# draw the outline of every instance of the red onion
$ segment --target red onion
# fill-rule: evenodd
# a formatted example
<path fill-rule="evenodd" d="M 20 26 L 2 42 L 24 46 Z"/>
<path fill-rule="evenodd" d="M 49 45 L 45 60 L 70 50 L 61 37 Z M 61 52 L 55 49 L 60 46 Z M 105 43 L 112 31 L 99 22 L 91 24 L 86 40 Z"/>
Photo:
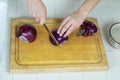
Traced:
<path fill-rule="evenodd" d="M 79 37 L 80 35 L 87 36 L 92 36 L 94 32 L 95 34 L 97 32 L 97 28 L 95 24 L 92 22 L 87 20 L 86 19 L 80 27 L 81 27 L 81 28 L 77 34 Z"/>
<path fill-rule="evenodd" d="M 56 39 L 58 43 L 58 44 L 62 44 L 64 42 L 68 41 L 68 35 L 67 37 L 59 36 L 59 34 L 57 34 L 57 29 L 56 29 L 52 31 L 52 33 Z M 49 36 L 49 38 L 50 42 L 54 45 L 57 45 L 53 39 Z"/>
<path fill-rule="evenodd" d="M 37 34 L 36 30 L 33 25 L 29 24 L 24 24 L 20 26 L 17 30 L 17 37 L 21 40 L 25 41 L 26 42 L 33 43 L 31 42 L 35 41 Z"/>

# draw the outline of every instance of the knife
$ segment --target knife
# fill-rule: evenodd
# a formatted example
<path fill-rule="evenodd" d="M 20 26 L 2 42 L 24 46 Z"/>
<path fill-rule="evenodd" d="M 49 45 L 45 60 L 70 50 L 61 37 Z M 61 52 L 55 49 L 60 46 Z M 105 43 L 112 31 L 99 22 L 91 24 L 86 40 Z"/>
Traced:
<path fill-rule="evenodd" d="M 52 34 L 50 30 L 46 24 L 47 23 L 43 24 L 45 28 L 51 37 L 55 42 L 58 47 L 59 45 L 56 39 L 53 34 Z"/>

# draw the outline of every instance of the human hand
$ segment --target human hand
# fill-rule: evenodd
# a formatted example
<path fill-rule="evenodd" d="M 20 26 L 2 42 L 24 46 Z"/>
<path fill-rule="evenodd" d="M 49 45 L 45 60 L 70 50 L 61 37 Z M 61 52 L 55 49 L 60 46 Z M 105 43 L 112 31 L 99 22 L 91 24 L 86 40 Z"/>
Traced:
<path fill-rule="evenodd" d="M 82 24 L 86 17 L 86 14 L 82 13 L 84 12 L 79 12 L 77 11 L 75 12 L 64 19 L 59 28 L 57 32 L 60 36 L 64 35 L 64 37 L 68 36 L 70 33 L 76 29 Z"/>
<path fill-rule="evenodd" d="M 43 2 L 41 1 L 43 0 L 27 0 L 27 3 L 29 14 L 35 18 L 35 21 L 41 23 L 39 24 L 44 24 L 46 20 L 46 8 Z"/>

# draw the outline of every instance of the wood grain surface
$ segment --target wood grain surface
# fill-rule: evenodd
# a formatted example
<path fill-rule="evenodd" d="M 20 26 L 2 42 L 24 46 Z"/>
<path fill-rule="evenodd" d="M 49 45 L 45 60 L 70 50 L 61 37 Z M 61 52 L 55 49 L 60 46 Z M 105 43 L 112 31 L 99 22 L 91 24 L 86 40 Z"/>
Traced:
<path fill-rule="evenodd" d="M 75 30 L 72 34 L 69 35 L 69 40 L 58 47 L 55 46 L 50 43 L 49 39 L 49 35 L 48 33 L 43 26 L 39 24 L 34 22 L 34 19 L 28 18 L 14 18 L 13 20 L 12 18 L 11 33 L 11 46 L 10 65 L 10 71 L 13 72 L 20 72 L 47 71 L 56 71 L 62 69 L 62 71 L 84 71 L 91 70 L 89 71 L 96 70 L 107 70 L 108 68 L 108 66 L 106 56 L 104 49 L 103 43 L 101 37 L 99 26 L 96 18 L 87 18 L 87 20 L 92 21 L 98 28 L 98 32 L 96 33 L 92 36 L 86 37 L 80 36 L 76 36 L 76 32 L 77 33 L 79 29 Z M 16 36 L 16 30 L 19 26 L 20 24 L 24 24 L 27 23 L 31 24 L 36 27 L 37 33 L 37 39 L 32 43 L 27 43 L 23 41 L 18 39 Z M 54 29 L 58 28 L 63 19 L 47 19 L 47 22 L 46 22 L 52 32 L 53 28 Z"/>

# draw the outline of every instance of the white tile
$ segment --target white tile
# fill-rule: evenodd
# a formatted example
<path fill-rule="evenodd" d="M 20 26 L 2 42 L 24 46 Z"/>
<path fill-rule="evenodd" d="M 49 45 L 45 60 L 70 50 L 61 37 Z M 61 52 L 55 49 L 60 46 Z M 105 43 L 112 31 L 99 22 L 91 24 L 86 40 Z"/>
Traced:
<path fill-rule="evenodd" d="M 7 3 L 5 2 L 0 2 L 0 26 L 1 24 L 0 29 L 0 36 L 1 34 L 0 43 L 0 51 L 2 52 L 3 45 L 4 43 L 4 39 L 5 35 L 6 35 L 4 31 L 5 31 L 6 24 L 7 20 Z M 0 56 L 1 58 L 1 54 L 0 52 Z"/>
<path fill-rule="evenodd" d="M 13 74 L 13 80 L 37 80 L 36 74 Z"/>
<path fill-rule="evenodd" d="M 120 0 L 101 0 L 100 5 L 108 5 L 106 6 L 113 5 L 111 6 L 115 5 L 119 5 L 120 1 Z"/>
<path fill-rule="evenodd" d="M 59 73 L 39 73 L 41 74 L 37 74 L 37 80 L 61 80 L 61 74 Z"/>
<path fill-rule="evenodd" d="M 58 17 L 62 18 L 66 17 L 72 13 L 73 13 L 74 9 L 73 4 L 69 4 L 63 3 L 65 4 L 56 3 L 55 5 L 55 9 L 56 17 L 60 18 Z"/>
<path fill-rule="evenodd" d="M 16 18 L 17 16 L 17 0 L 11 0 L 13 1 L 9 0 L 8 3 L 8 20 L 11 20 L 11 18 Z"/>
<path fill-rule="evenodd" d="M 84 80 L 83 75 L 83 73 L 81 72 L 66 72 L 60 73 L 62 72 L 58 73 L 44 73 L 38 74 L 37 80 L 81 80 L 79 79 Z"/>
<path fill-rule="evenodd" d="M 7 22 L 7 24 L 4 31 L 5 35 L 4 38 L 4 42 L 3 43 L 7 45 L 10 45 L 10 41 L 11 33 L 11 20 L 7 20 L 6 24 Z"/>
<path fill-rule="evenodd" d="M 45 2 L 45 5 L 47 9 L 47 17 L 50 18 L 55 18 L 56 17 L 55 14 L 55 2 L 53 2 L 53 0 L 50 2 Z"/>
<path fill-rule="evenodd" d="M 11 74 L 8 72 L 2 72 L 0 75 L 0 80 L 14 80 L 12 78 L 12 74 Z"/>
<path fill-rule="evenodd" d="M 120 59 L 120 50 L 119 52 L 117 51 L 107 51 L 107 58 L 109 66 L 109 70 L 117 70 L 115 71 L 120 70 L 120 61 L 119 63 Z"/>
<path fill-rule="evenodd" d="M 106 80 L 106 76 L 105 72 L 84 72 L 84 76 L 85 80 Z"/>
<path fill-rule="evenodd" d="M 105 0 L 101 0 L 99 4 L 100 5 L 107 5 L 107 2 L 109 1 Z"/>
<path fill-rule="evenodd" d="M 63 0 L 65 1 L 61 0 L 53 0 L 57 3 L 64 4 L 72 4 L 74 0 Z"/>
<path fill-rule="evenodd" d="M 0 0 L 1 2 L 4 1 L 4 2 L 9 0 Z"/>
<path fill-rule="evenodd" d="M 73 1 L 71 0 L 66 0 L 62 1 L 60 0 L 55 0 L 55 13 L 57 18 L 64 18 L 68 16 L 69 15 L 74 12 L 74 10 Z"/>
<path fill-rule="evenodd" d="M 120 71 L 108 71 L 107 74 L 107 80 L 120 80 Z"/>
<path fill-rule="evenodd" d="M 2 43 L 6 45 L 6 44 L 9 45 L 10 43 L 10 38 L 11 30 L 10 32 L 11 28 L 11 20 L 9 18 L 9 21 L 7 17 L 6 24 L 4 27 L 4 29 L 2 29 L 3 34 L 1 35 L 3 35 L 3 39 Z"/>
<path fill-rule="evenodd" d="M 52 3 L 56 2 L 54 1 L 56 0 L 43 0 L 43 3 L 46 5 Z"/>
<path fill-rule="evenodd" d="M 18 0 L 18 3 L 26 3 L 27 0 Z"/>
<path fill-rule="evenodd" d="M 73 0 L 73 4 L 81 4 L 86 0 Z"/>
<path fill-rule="evenodd" d="M 4 45 L 4 49 L 3 47 L 1 53 L 0 57 L 1 55 L 0 67 L 0 71 L 3 72 L 5 71 L 6 72 L 10 71 L 9 70 L 9 59 L 10 53 L 8 52 L 10 52 L 9 48 L 10 50 L 10 45 Z"/>
<path fill-rule="evenodd" d="M 83 72 L 67 72 L 69 73 L 64 73 L 61 75 L 62 79 L 63 80 L 84 80 Z"/>
<path fill-rule="evenodd" d="M 19 1 L 17 7 L 17 17 L 31 17 L 29 14 L 27 7 L 27 5 L 25 1 Z"/>
<path fill-rule="evenodd" d="M 10 1 L 19 1 L 17 0 L 7 0 Z"/>
<path fill-rule="evenodd" d="M 119 6 L 115 5 L 117 6 L 110 6 L 98 5 L 99 6 L 95 7 L 93 11 L 97 14 L 93 15 L 96 17 L 102 18 L 106 19 L 104 18 L 120 18 L 120 17 L 119 13 L 120 15 Z"/>

